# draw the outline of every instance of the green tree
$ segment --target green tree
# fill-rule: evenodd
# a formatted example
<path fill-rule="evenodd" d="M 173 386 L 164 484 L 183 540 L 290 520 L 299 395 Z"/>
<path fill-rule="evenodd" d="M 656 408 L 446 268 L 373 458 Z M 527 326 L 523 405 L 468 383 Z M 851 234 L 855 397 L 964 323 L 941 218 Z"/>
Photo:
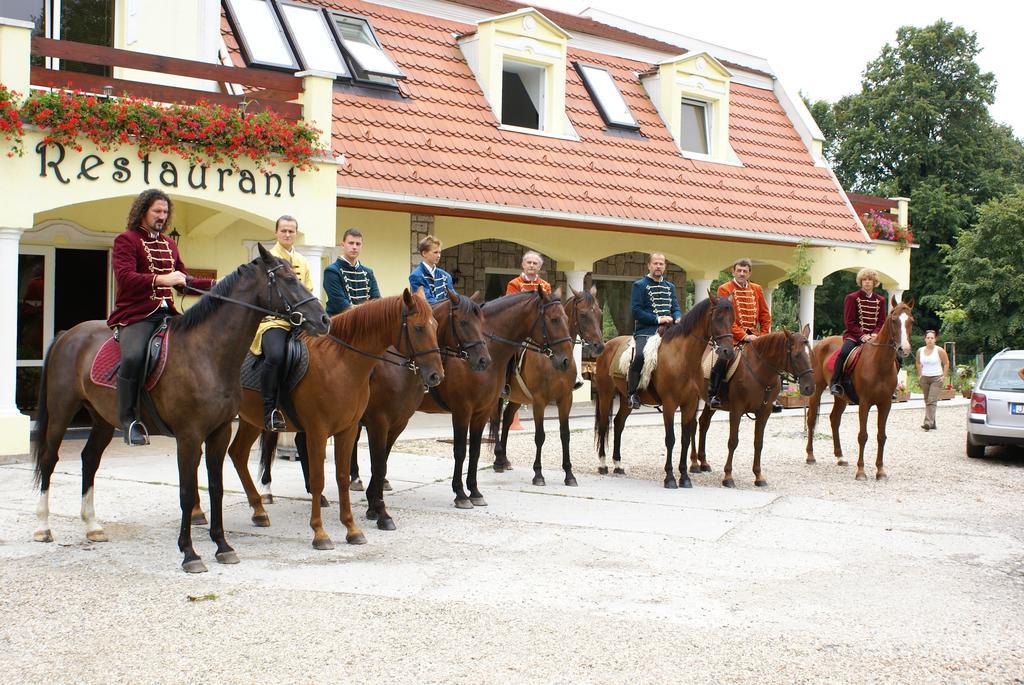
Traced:
<path fill-rule="evenodd" d="M 947 249 L 946 263 L 951 280 L 947 300 L 942 307 L 944 317 L 943 336 L 955 339 L 963 346 L 976 350 L 994 350 L 1006 346 L 1019 347 L 1024 345 L 1024 242 L 1024 188 L 1017 188 L 1014 192 L 983 205 L 978 212 L 978 223 L 961 233 L 955 247 Z"/>

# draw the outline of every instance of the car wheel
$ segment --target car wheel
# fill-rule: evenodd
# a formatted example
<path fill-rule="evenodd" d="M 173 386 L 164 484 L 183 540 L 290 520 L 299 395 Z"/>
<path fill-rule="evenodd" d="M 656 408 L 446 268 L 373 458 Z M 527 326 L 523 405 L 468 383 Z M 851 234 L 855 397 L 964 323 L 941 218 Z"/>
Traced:
<path fill-rule="evenodd" d="M 966 440 L 966 453 L 967 457 L 976 459 L 983 458 L 985 454 L 985 446 L 982 444 L 977 444 L 973 442 L 969 434 L 968 433 Z"/>

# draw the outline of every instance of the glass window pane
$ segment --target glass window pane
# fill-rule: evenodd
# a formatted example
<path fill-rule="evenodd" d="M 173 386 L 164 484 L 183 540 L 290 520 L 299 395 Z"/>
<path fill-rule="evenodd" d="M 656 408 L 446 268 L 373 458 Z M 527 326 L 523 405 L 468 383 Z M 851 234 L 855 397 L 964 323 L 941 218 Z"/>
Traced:
<path fill-rule="evenodd" d="M 405 76 L 394 62 L 387 56 L 377 42 L 367 22 L 357 18 L 341 16 L 335 16 L 336 22 L 344 48 L 352 60 L 354 60 L 359 68 L 367 73 L 400 78 Z"/>
<path fill-rule="evenodd" d="M 340 76 L 349 76 L 349 73 L 322 11 L 317 8 L 286 4 L 282 4 L 281 9 L 302 59 L 303 68 L 328 72 Z"/>
<path fill-rule="evenodd" d="M 682 105 L 681 128 L 681 148 L 687 151 L 703 154 L 709 154 L 709 146 L 706 115 L 707 104 L 683 100 Z"/>
<path fill-rule="evenodd" d="M 113 47 L 114 5 L 113 0 L 63 0 L 60 4 L 59 31 L 59 39 L 64 40 L 109 47 Z M 61 60 L 60 69 L 104 76 L 111 76 L 111 66 L 90 64 L 68 60 Z"/>
<path fill-rule="evenodd" d="M 230 0 L 228 6 L 242 39 L 248 58 L 251 62 L 264 65 L 278 66 L 294 69 L 298 67 L 282 29 L 271 6 L 267 0 Z"/>
<path fill-rule="evenodd" d="M 590 91 L 608 123 L 632 127 L 636 127 L 637 123 L 610 73 L 602 68 L 579 64 L 579 69 Z"/>
<path fill-rule="evenodd" d="M 1024 364 L 1020 360 L 1004 359 L 993 361 L 985 376 L 984 381 L 980 386 L 980 390 L 1024 391 L 1024 382 L 1019 373 Z"/>
<path fill-rule="evenodd" d="M 18 318 L 17 341 L 17 360 L 42 360 L 44 355 L 43 345 L 44 331 L 45 258 L 41 255 L 22 254 L 18 255 Z"/>

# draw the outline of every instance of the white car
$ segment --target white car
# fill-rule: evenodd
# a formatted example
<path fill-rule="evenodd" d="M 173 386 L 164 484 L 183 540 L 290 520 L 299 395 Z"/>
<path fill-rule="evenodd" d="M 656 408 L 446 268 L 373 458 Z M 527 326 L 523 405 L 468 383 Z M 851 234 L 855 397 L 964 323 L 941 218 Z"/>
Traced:
<path fill-rule="evenodd" d="M 980 458 L 984 456 L 985 447 L 989 445 L 1024 445 L 1024 350 L 1003 350 L 994 356 L 982 372 L 972 394 L 967 420 L 966 453 L 969 458 Z"/>

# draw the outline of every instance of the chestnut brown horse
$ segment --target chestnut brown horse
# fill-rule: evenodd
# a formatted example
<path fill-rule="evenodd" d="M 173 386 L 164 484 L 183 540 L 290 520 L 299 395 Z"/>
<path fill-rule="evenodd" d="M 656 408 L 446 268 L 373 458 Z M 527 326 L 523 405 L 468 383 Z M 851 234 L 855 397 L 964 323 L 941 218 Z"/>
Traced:
<path fill-rule="evenodd" d="M 852 373 L 852 382 L 858 398 L 859 418 L 857 480 L 866 480 L 864 468 L 864 452 L 867 439 L 867 417 L 872 406 L 877 408 L 877 437 L 876 480 L 887 478 L 884 468 L 884 453 L 887 418 L 891 409 L 892 395 L 897 385 L 897 358 L 901 359 L 910 354 L 910 335 L 914 319 L 912 312 L 914 301 L 899 304 L 893 297 L 890 311 L 876 339 L 863 344 L 860 357 Z M 842 336 L 833 336 L 820 341 L 813 349 L 815 391 L 811 397 L 807 413 L 807 432 L 806 463 L 815 463 L 813 451 L 813 438 L 821 396 L 828 388 L 831 373 L 827 368 L 828 359 L 842 344 Z M 846 396 L 835 397 L 830 417 L 834 451 L 838 466 L 845 466 L 839 432 L 842 415 L 848 403 Z"/>
<path fill-rule="evenodd" d="M 773 403 L 781 391 L 780 375 L 795 379 L 803 396 L 811 396 L 815 387 L 808 340 L 810 326 L 806 325 L 800 332 L 781 331 L 758 337 L 753 341 L 743 345 L 741 359 L 729 383 L 727 398 L 723 400 L 723 409 L 729 412 L 730 430 L 727 446 L 728 452 L 722 483 L 724 487 L 735 487 L 732 471 L 733 456 L 737 446 L 740 420 L 746 414 L 752 414 L 755 422 L 754 437 L 754 452 L 752 468 L 757 488 L 768 485 L 761 468 L 761 456 L 765 426 L 772 412 Z M 691 443 L 690 472 L 711 471 L 706 459 L 706 435 L 715 411 L 707 405 L 707 384 L 703 383 L 701 391 L 705 404 L 699 420 L 699 451 L 695 440 Z"/>
<path fill-rule="evenodd" d="M 664 487 L 674 489 L 678 487 L 691 488 L 692 484 L 685 467 L 691 432 L 695 429 L 695 416 L 703 379 L 701 356 L 710 343 L 719 357 L 731 361 L 735 353 L 731 329 L 734 317 L 731 300 L 709 292 L 709 297 L 695 305 L 679 322 L 669 326 L 662 336 L 657 359 L 657 366 L 646 389 L 639 393 L 644 404 L 661 405 L 665 432 L 666 457 Z M 630 410 L 627 400 L 626 379 L 613 372 L 631 336 L 619 336 L 606 344 L 604 352 L 598 357 L 595 378 L 598 397 L 595 419 L 595 432 L 600 463 L 599 473 L 608 474 L 605 450 L 613 397 L 619 396 L 619 407 L 614 420 L 614 445 L 613 458 L 614 474 L 625 474 L 621 464 L 621 435 Z M 682 446 L 679 462 L 680 479 L 678 484 L 673 472 L 672 455 L 675 443 L 674 419 L 677 408 L 680 412 Z"/>
<path fill-rule="evenodd" d="M 240 369 L 247 350 L 262 318 L 267 314 L 289 317 L 305 332 L 316 335 L 326 332 L 329 322 L 320 302 L 298 282 L 289 265 L 260 247 L 260 256 L 221 280 L 213 289 L 183 315 L 172 319 L 165 371 L 150 393 L 159 416 L 176 437 L 180 503 L 182 515 L 178 544 L 187 573 L 207 570 L 192 546 L 190 513 L 198 497 L 197 471 L 204 443 L 208 476 L 211 516 L 210 536 L 217 546 L 216 559 L 221 563 L 237 563 L 238 558 L 224 536 L 222 512 L 224 455 L 240 400 Z M 83 488 L 82 511 L 89 541 L 106 541 L 106 535 L 96 519 L 93 503 L 94 478 L 103 452 L 111 440 L 118 421 L 116 390 L 95 385 L 90 379 L 90 367 L 101 345 L 110 338 L 110 330 L 102 320 L 81 323 L 57 338 L 47 354 L 41 382 L 36 433 L 33 438 L 34 461 L 41 494 L 37 510 L 40 525 L 33 538 L 47 543 L 53 540 L 48 519 L 51 476 L 58 460 L 58 449 L 70 420 L 84 406 L 92 418 L 92 429 L 82 453 Z"/>
<path fill-rule="evenodd" d="M 577 486 L 577 481 L 572 471 L 569 448 L 570 438 L 568 419 L 572 404 L 572 391 L 578 374 L 574 363 L 563 373 L 552 372 L 544 358 L 536 353 L 525 352 L 519 377 L 512 380 L 510 398 L 503 412 L 500 399 L 491 423 L 491 437 L 495 440 L 494 449 L 495 459 L 493 467 L 496 472 L 512 470 L 506 451 L 509 427 L 513 417 L 522 405 L 533 405 L 535 454 L 533 485 L 542 486 L 546 483 L 542 472 L 541 453 L 545 442 L 544 415 L 546 407 L 553 403 L 557 405 L 565 486 Z M 564 304 L 569 324 L 569 335 L 574 341 L 592 349 L 596 355 L 604 350 L 602 331 L 603 314 L 601 306 L 596 297 L 596 286 L 588 291 L 578 292 L 574 290 Z"/>
<path fill-rule="evenodd" d="M 321 497 L 324 487 L 324 465 L 327 439 L 334 436 L 334 457 L 340 504 L 340 518 L 346 529 L 346 540 L 351 544 L 363 544 L 367 541 L 351 515 L 349 492 L 350 460 L 361 417 L 369 397 L 369 377 L 376 366 L 390 357 L 381 357 L 390 345 L 410 364 L 418 368 L 419 379 L 413 393 L 420 397 L 424 385 L 432 387 L 440 383 L 444 375 L 436 333 L 437 327 L 432 310 L 421 292 L 412 295 L 407 288 L 402 295 L 373 300 L 334 316 L 331 320 L 329 335 L 308 342 L 310 364 L 305 375 L 291 392 L 296 415 L 287 419 L 287 431 L 299 430 L 292 422 L 293 417 L 301 424 L 308 453 L 309 489 L 312 495 L 310 525 L 313 531 L 313 547 L 320 550 L 333 549 L 333 543 L 323 526 L 321 516 Z M 263 429 L 262 393 L 245 389 L 239 413 L 239 428 L 228 450 L 253 511 L 252 521 L 259 526 L 270 525 L 261 497 L 250 476 L 247 463 L 251 447 Z"/>
<path fill-rule="evenodd" d="M 422 402 L 422 383 L 405 369 L 387 364 L 380 364 L 370 377 L 370 395 L 360 423 L 366 428 L 371 458 L 371 478 L 366 491 L 368 505 L 367 518 L 375 521 L 380 530 L 396 530 L 395 522 L 385 507 L 383 495 L 387 474 L 387 460 L 393 446 Z M 484 319 L 481 309 L 472 299 L 449 290 L 449 299 L 432 305 L 437 325 L 437 338 L 449 370 L 455 365 L 463 365 L 474 371 L 485 371 L 491 363 L 484 334 Z M 263 447 L 261 462 L 265 498 L 269 493 L 275 434 L 265 433 L 264 438 L 269 440 Z M 303 465 L 304 473 L 308 473 L 306 449 L 303 440 L 297 440 L 298 456 Z M 359 478 L 357 447 L 353 447 L 351 473 L 352 482 Z"/>
<path fill-rule="evenodd" d="M 565 372 L 570 366 L 572 347 L 565 311 L 560 302 L 560 290 L 551 296 L 539 291 L 514 294 L 496 299 L 483 306 L 488 351 L 493 363 L 485 372 L 474 371 L 462 360 L 448 360 L 445 367 L 446 381 L 434 392 L 425 396 L 419 410 L 431 413 L 450 413 L 452 417 L 455 461 L 452 483 L 456 508 L 471 509 L 475 506 L 487 506 L 477 486 L 477 473 L 482 435 L 497 402 L 505 379 L 507 364 L 519 349 L 530 349 L 546 356 L 556 371 Z M 470 490 L 467 497 L 462 477 L 466 456 L 468 431 L 469 462 L 465 485 Z"/>

